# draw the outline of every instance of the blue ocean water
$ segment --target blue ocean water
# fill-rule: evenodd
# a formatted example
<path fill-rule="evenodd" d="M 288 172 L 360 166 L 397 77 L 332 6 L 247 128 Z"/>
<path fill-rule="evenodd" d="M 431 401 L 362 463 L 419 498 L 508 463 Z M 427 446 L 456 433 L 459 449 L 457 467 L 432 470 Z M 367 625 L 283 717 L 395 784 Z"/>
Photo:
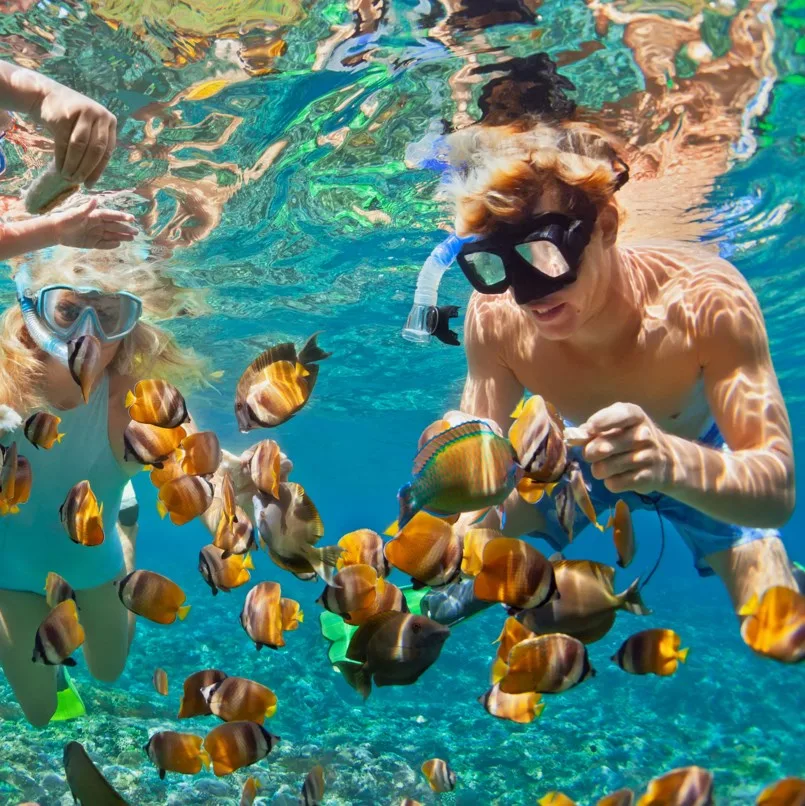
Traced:
<path fill-rule="evenodd" d="M 0 20 L 0 56 L 40 69 L 109 105 L 121 118 L 120 146 L 100 189 L 141 191 L 132 203 L 179 285 L 207 290 L 208 313 L 167 323 L 182 343 L 193 346 L 225 374 L 219 383 L 189 399 L 195 418 L 237 453 L 255 440 L 238 433 L 231 405 L 240 369 L 266 345 L 289 339 L 301 344 L 314 330 L 333 357 L 323 363 L 313 398 L 303 412 L 271 434 L 294 461 L 293 478 L 307 489 L 324 519 L 326 544 L 361 526 L 382 531 L 396 515 L 395 491 L 407 479 L 419 431 L 459 400 L 465 365 L 462 351 L 435 343 L 423 349 L 400 339 L 418 268 L 451 221 L 434 197 L 438 174 L 405 165 L 406 149 L 446 122 L 459 126 L 459 70 L 544 50 L 556 58 L 592 41 L 599 45 L 562 69 L 576 81 L 578 103 L 593 110 L 645 91 L 648 86 L 617 22 L 599 37 L 592 11 L 581 2 L 547 2 L 515 23 L 501 11 L 483 18 L 470 3 L 385 2 L 357 34 L 352 9 L 339 2 L 205 4 L 48 2 L 11 4 Z M 694 762 L 715 771 L 717 804 L 751 804 L 763 786 L 786 775 L 805 775 L 802 671 L 756 658 L 743 643 L 721 583 L 695 574 L 687 550 L 669 525 L 663 563 L 644 595 L 655 614 L 643 620 L 622 614 L 612 632 L 589 651 L 597 678 L 560 697 L 548 697 L 544 715 L 528 727 L 495 720 L 475 701 L 485 691 L 502 617 L 497 607 L 454 629 L 437 664 L 414 687 L 376 690 L 365 705 L 331 668 L 317 627 L 319 583 L 302 584 L 258 555 L 253 580 L 273 579 L 302 604 L 307 619 L 281 652 L 255 651 L 237 621 L 248 587 L 213 598 L 196 570 L 198 550 L 209 538 L 197 522 L 178 529 L 157 517 L 153 488 L 144 473 L 134 481 L 142 509 L 136 563 L 181 583 L 193 608 L 186 622 L 166 628 L 140 621 L 127 670 L 114 685 L 93 682 L 80 660 L 75 678 L 88 707 L 87 717 L 36 731 L 26 724 L 6 684 L 0 679 L 0 803 L 69 803 L 60 756 L 65 741 L 80 740 L 119 790 L 135 804 L 235 803 L 248 773 L 263 781 L 260 803 L 298 792 L 309 767 L 320 762 L 328 771 L 327 804 L 397 804 L 406 795 L 425 803 L 530 804 L 550 790 L 562 790 L 582 805 L 624 785 L 640 790 L 652 776 Z M 719 224 L 711 236 L 749 279 L 764 309 L 774 361 L 793 423 L 797 458 L 802 455 L 805 394 L 799 329 L 805 249 L 802 226 L 803 51 L 801 4 L 666 2 L 618 3 L 617 10 L 679 21 L 703 14 L 702 35 L 716 59 L 740 50 L 728 32 L 737 14 L 757 17 L 767 38 L 770 95 L 760 104 L 761 89 L 732 113 L 741 123 L 740 142 L 705 203 Z M 141 749 L 155 729 L 208 731 L 213 717 L 180 724 L 175 718 L 183 678 L 208 665 L 263 682 L 279 695 L 279 711 L 269 727 L 284 740 L 267 760 L 228 778 L 169 776 L 163 783 Z M 626 677 L 608 658 L 630 633 L 652 626 L 675 628 L 691 651 L 688 664 L 670 679 Z M 633 568 L 617 572 L 617 590 L 654 564 L 661 540 L 655 517 L 639 512 L 635 518 L 639 551 Z M 46 162 L 47 154 L 10 144 L 3 193 L 13 197 Z M 432 756 L 448 758 L 459 779 L 453 794 L 433 795 L 418 768 Z M 613 563 L 610 539 L 587 529 L 569 554 Z M 791 558 L 805 560 L 804 516 L 800 507 L 783 532 Z M 470 292 L 459 275 L 446 275 L 442 298 L 464 307 Z M 162 699 L 150 684 L 155 665 L 167 669 L 171 692 Z M 470 81 L 468 115 L 476 118 L 482 81 Z M 680 76 L 696 75 L 680 45 L 675 64 Z"/>

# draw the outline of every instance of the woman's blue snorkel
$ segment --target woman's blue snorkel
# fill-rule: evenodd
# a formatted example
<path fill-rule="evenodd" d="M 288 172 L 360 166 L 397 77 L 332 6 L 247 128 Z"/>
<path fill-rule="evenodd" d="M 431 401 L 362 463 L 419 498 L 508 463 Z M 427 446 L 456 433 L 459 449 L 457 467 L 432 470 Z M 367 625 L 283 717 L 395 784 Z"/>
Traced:
<path fill-rule="evenodd" d="M 15 278 L 16 294 L 25 326 L 29 334 L 39 348 L 55 358 L 66 367 L 68 366 L 68 345 L 52 333 L 40 320 L 36 308 L 36 296 L 32 289 L 32 279 L 28 269 L 23 268 L 16 273 Z"/>
<path fill-rule="evenodd" d="M 454 306 L 438 306 L 438 289 L 443 275 L 453 262 L 465 244 L 476 240 L 476 236 L 460 237 L 454 233 L 435 248 L 425 262 L 418 276 L 413 305 L 402 333 L 404 339 L 426 345 L 433 334 L 446 344 L 459 345 L 455 332 L 449 330 L 449 320 L 457 315 L 458 309 Z"/>

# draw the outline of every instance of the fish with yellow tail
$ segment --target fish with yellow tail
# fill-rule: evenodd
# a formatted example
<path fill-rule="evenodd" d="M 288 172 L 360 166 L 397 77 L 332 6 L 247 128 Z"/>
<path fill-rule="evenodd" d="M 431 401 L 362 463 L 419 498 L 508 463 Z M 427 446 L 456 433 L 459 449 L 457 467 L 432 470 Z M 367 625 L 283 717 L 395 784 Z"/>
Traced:
<path fill-rule="evenodd" d="M 281 739 L 277 736 L 270 733 L 261 725 L 250 721 L 234 721 L 221 724 L 209 732 L 204 741 L 204 747 L 212 761 L 213 769 L 216 776 L 228 775 L 237 770 L 255 763 L 266 757 Z"/>
<path fill-rule="evenodd" d="M 564 438 L 564 424 L 554 407 L 537 394 L 521 402 L 511 415 L 514 421 L 509 430 L 508 436 L 518 463 L 528 478 L 544 484 L 556 482 L 564 475 L 568 464 L 567 450 Z"/>
<path fill-rule="evenodd" d="M 493 529 L 475 527 L 467 530 L 464 535 L 462 557 L 460 570 L 463 577 L 475 577 L 481 572 L 483 565 L 483 552 L 486 545 L 492 540 L 503 536 L 500 532 Z"/>
<path fill-rule="evenodd" d="M 244 462 L 248 462 L 249 471 L 253 482 L 259 491 L 276 499 L 279 499 L 279 485 L 284 480 L 283 472 L 282 453 L 277 442 L 267 439 L 254 446 L 253 451 L 244 455 Z M 284 475 L 287 477 L 287 471 Z"/>
<path fill-rule="evenodd" d="M 542 798 L 537 801 L 538 806 L 576 806 L 576 802 L 563 793 L 556 791 L 552 791 L 543 796 Z"/>
<path fill-rule="evenodd" d="M 167 672 L 161 668 L 156 668 L 153 674 L 152 681 L 154 688 L 161 696 L 168 696 L 168 679 Z"/>
<path fill-rule="evenodd" d="M 273 582 L 261 582 L 252 588 L 247 595 L 240 617 L 242 627 L 249 637 L 255 644 L 258 651 L 265 645 L 275 650 L 286 645 L 283 636 L 283 625 L 280 584 Z"/>
<path fill-rule="evenodd" d="M 378 575 L 385 577 L 390 573 L 389 564 L 385 557 L 383 540 L 378 533 L 370 529 L 360 529 L 344 535 L 336 544 L 344 550 L 336 563 L 336 567 L 339 571 L 350 565 L 366 564 L 374 568 Z"/>
<path fill-rule="evenodd" d="M 173 624 L 177 619 L 185 620 L 191 606 L 185 606 L 186 596 L 182 589 L 171 580 L 154 572 L 143 570 L 135 570 L 114 583 L 121 601 L 128 610 L 158 624 Z"/>
<path fill-rule="evenodd" d="M 183 453 L 180 465 L 183 472 L 189 475 L 210 477 L 217 471 L 223 456 L 218 436 L 212 431 L 202 431 L 188 434 L 181 442 L 179 447 Z"/>
<path fill-rule="evenodd" d="M 169 514 L 172 524 L 179 526 L 184 525 L 203 514 L 212 504 L 214 493 L 214 487 L 210 481 L 200 476 L 183 475 L 168 482 L 159 488 L 157 510 L 162 518 Z"/>
<path fill-rule="evenodd" d="M 455 787 L 457 779 L 455 772 L 450 768 L 448 763 L 442 759 L 434 758 L 426 761 L 421 765 L 421 770 L 432 790 L 439 793 L 452 791 Z"/>
<path fill-rule="evenodd" d="M 60 519 L 63 526 L 70 539 L 76 544 L 86 546 L 97 546 L 103 543 L 105 538 L 103 526 L 103 504 L 99 505 L 88 481 L 84 480 L 74 485 L 68 493 L 59 510 Z"/>
<path fill-rule="evenodd" d="M 620 499 L 616 502 L 614 514 L 610 517 L 606 528 L 613 527 L 613 540 L 618 557 L 617 564 L 622 568 L 628 567 L 633 560 L 636 550 L 634 531 L 630 511 L 625 501 Z"/>
<path fill-rule="evenodd" d="M 183 686 L 183 693 L 177 718 L 182 719 L 211 714 L 208 704 L 201 693 L 202 689 L 226 679 L 227 675 L 223 671 L 216 669 L 205 669 L 192 674 L 185 679 Z"/>
<path fill-rule="evenodd" d="M 292 599 L 282 597 L 280 601 L 282 631 L 293 631 L 299 628 L 299 624 L 304 623 L 304 614 L 298 602 Z"/>
<path fill-rule="evenodd" d="M 419 511 L 404 525 L 395 538 L 385 544 L 384 551 L 385 557 L 390 565 L 411 576 L 415 588 L 426 586 L 434 587 L 447 584 L 458 576 L 462 558 L 462 546 L 460 538 L 455 534 L 451 525 L 425 511 Z"/>
<path fill-rule="evenodd" d="M 237 505 L 235 509 L 235 515 L 232 519 L 226 515 L 226 505 L 222 511 L 212 544 L 223 551 L 222 558 L 226 559 L 233 554 L 242 555 L 257 547 L 254 535 L 254 528 L 245 511 Z"/>
<path fill-rule="evenodd" d="M 253 776 L 249 776 L 244 783 L 239 804 L 239 806 L 252 806 L 258 794 L 258 791 L 261 786 L 260 782 Z"/>
<path fill-rule="evenodd" d="M 581 683 L 595 674 L 595 670 L 591 666 L 585 645 L 576 639 L 561 633 L 526 639 L 516 644 L 510 652 L 507 661 L 508 669 L 499 683 L 500 689 L 505 693 L 517 694 L 531 691 L 541 693 L 558 693 L 563 692 Z"/>
<path fill-rule="evenodd" d="M 270 428 L 280 425 L 295 415 L 308 401 L 315 385 L 319 369 L 318 363 L 332 355 L 318 347 L 316 332 L 306 343 L 300 351 L 291 343 L 282 343 L 266 350 L 252 362 L 242 375 L 237 386 L 235 396 L 235 413 L 239 429 L 243 433 L 258 427 Z"/>
<path fill-rule="evenodd" d="M 739 615 L 744 617 L 741 626 L 741 634 L 745 643 L 758 654 L 786 663 L 797 663 L 805 659 L 805 597 L 797 591 L 779 586 L 775 586 L 766 590 L 760 600 L 756 594 L 739 610 Z"/>
<path fill-rule="evenodd" d="M 185 429 L 181 427 L 167 429 L 131 420 L 125 430 L 124 435 L 124 461 L 132 461 L 154 468 L 162 468 L 163 464 L 176 450 L 186 435 Z"/>
<path fill-rule="evenodd" d="M 127 806 L 128 802 L 113 788 L 92 761 L 84 748 L 79 742 L 71 741 L 66 744 L 63 751 L 63 763 L 66 781 L 75 802 L 85 804 L 97 804 L 97 806 Z"/>
<path fill-rule="evenodd" d="M 36 633 L 32 659 L 34 663 L 40 662 L 46 665 L 55 665 L 76 666 L 76 661 L 70 656 L 84 643 L 85 637 L 84 630 L 78 620 L 77 604 L 71 598 L 55 606 L 43 620 Z"/>
<path fill-rule="evenodd" d="M 201 690 L 201 694 L 207 703 L 211 713 L 226 722 L 241 721 L 251 721 L 262 725 L 266 718 L 273 717 L 277 709 L 277 697 L 271 689 L 247 678 L 235 677 L 226 677 L 225 679 L 209 685 Z"/>
<path fill-rule="evenodd" d="M 152 425 L 168 429 L 177 427 L 191 420 L 187 408 L 185 399 L 176 387 L 164 380 L 152 380 L 148 379 L 139 381 L 133 390 L 127 393 L 124 404 L 131 418 L 139 423 Z"/>
<path fill-rule="evenodd" d="M 496 433 L 486 422 L 468 421 L 440 433 L 424 445 L 414 460 L 412 481 L 404 485 L 398 493 L 399 509 L 398 525 L 402 529 L 423 508 L 433 515 L 449 515 L 486 509 L 502 503 L 517 483 L 520 474 L 510 442 Z"/>
<path fill-rule="evenodd" d="M 326 586 L 322 594 L 315 602 L 329 611 L 342 616 L 347 623 L 354 625 L 362 624 L 367 618 L 376 613 L 378 600 L 385 593 L 386 583 L 371 566 L 360 564 L 346 567 L 334 575 L 331 585 Z"/>
<path fill-rule="evenodd" d="M 708 770 L 695 766 L 691 766 L 674 770 L 650 781 L 646 793 L 637 801 L 637 806 L 713 806 L 713 775 Z"/>
<path fill-rule="evenodd" d="M 633 806 L 635 797 L 634 792 L 630 789 L 621 789 L 602 798 L 597 802 L 596 806 Z"/>
<path fill-rule="evenodd" d="M 611 658 L 620 668 L 629 673 L 637 675 L 654 674 L 660 676 L 669 676 L 676 673 L 679 663 L 685 663 L 688 655 L 689 649 L 680 649 L 681 637 L 673 631 L 666 629 L 650 629 L 637 633 L 626 640 L 615 655 Z"/>
<path fill-rule="evenodd" d="M 148 757 L 158 769 L 160 779 L 164 779 L 167 771 L 190 775 L 194 775 L 200 772 L 202 768 L 209 769 L 210 759 L 208 754 L 202 747 L 203 741 L 202 737 L 192 734 L 173 731 L 159 731 L 151 736 L 143 749 Z"/>
<path fill-rule="evenodd" d="M 41 411 L 30 416 L 25 422 L 23 431 L 26 438 L 35 448 L 49 450 L 57 443 L 61 443 L 65 433 L 59 433 L 58 428 L 61 422 L 61 418 L 48 412 Z"/>
<path fill-rule="evenodd" d="M 299 802 L 299 806 L 319 806 L 324 798 L 325 788 L 325 781 L 324 770 L 322 766 L 316 765 L 310 771 L 306 777 L 303 785 Z"/>
<path fill-rule="evenodd" d="M 69 599 L 70 600 L 76 601 L 76 595 L 74 590 L 64 578 L 54 572 L 50 572 L 47 577 L 45 586 L 46 596 L 46 602 L 49 608 L 53 608 L 60 603 Z"/>
<path fill-rule="evenodd" d="M 149 471 L 149 478 L 153 486 L 159 489 L 167 483 L 185 475 L 181 468 L 178 457 L 178 451 L 174 451 L 160 463 L 160 467 L 145 466 L 143 469 Z"/>
<path fill-rule="evenodd" d="M 250 571 L 255 569 L 250 554 L 241 555 L 231 554 L 225 557 L 223 552 L 213 544 L 208 544 L 202 548 L 199 554 L 198 569 L 206 583 L 210 586 L 213 597 L 220 591 L 229 592 L 247 583 L 251 579 Z"/>
<path fill-rule="evenodd" d="M 765 788 L 758 798 L 755 806 L 805 806 L 805 779 L 791 777 L 779 781 Z"/>
<path fill-rule="evenodd" d="M 519 694 L 506 694 L 500 690 L 499 685 L 495 684 L 478 700 L 489 714 L 498 718 L 522 724 L 529 724 L 541 715 L 545 707 L 541 694 L 534 692 L 527 692 Z"/>
<path fill-rule="evenodd" d="M 11 514 L 18 514 L 20 505 L 27 503 L 30 497 L 33 480 L 31 465 L 26 458 L 18 453 L 17 445 L 15 441 L 7 448 L 0 447 L 2 455 L 2 464 L 0 468 L 0 516 Z"/>
<path fill-rule="evenodd" d="M 86 405 L 89 401 L 94 383 L 101 373 L 102 347 L 99 339 L 90 333 L 68 343 L 68 368 L 71 376 L 81 390 L 83 400 Z"/>
<path fill-rule="evenodd" d="M 508 670 L 508 656 L 515 645 L 529 638 L 537 637 L 534 633 L 526 627 L 517 619 L 513 617 L 508 617 L 505 622 L 500 634 L 496 640 L 498 647 L 495 660 L 491 672 L 491 682 L 496 685 L 505 675 Z"/>
<path fill-rule="evenodd" d="M 566 560 L 559 554 L 551 558 L 559 596 L 541 607 L 524 611 L 517 615 L 524 625 L 535 634 L 563 633 L 574 637 L 586 644 L 594 643 L 604 637 L 614 625 L 617 613 L 622 610 L 636 615 L 649 615 L 650 611 L 642 600 L 638 578 L 622 593 L 614 593 L 615 571 L 613 567 L 587 560 Z"/>

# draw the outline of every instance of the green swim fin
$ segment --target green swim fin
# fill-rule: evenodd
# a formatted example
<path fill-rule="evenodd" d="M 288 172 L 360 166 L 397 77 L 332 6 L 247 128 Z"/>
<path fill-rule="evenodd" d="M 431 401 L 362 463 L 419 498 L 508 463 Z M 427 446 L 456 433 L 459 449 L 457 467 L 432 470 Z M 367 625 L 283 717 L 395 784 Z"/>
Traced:
<path fill-rule="evenodd" d="M 57 709 L 50 721 L 64 721 L 82 716 L 87 712 L 82 699 L 64 666 L 60 666 L 57 678 Z"/>

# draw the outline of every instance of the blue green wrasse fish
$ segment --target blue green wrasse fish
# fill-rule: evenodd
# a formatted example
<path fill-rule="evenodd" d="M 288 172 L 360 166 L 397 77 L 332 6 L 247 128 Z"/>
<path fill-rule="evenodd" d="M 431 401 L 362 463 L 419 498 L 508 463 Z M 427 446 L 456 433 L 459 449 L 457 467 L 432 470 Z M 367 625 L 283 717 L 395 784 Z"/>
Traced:
<path fill-rule="evenodd" d="M 522 474 L 509 441 L 499 435 L 486 423 L 476 420 L 466 422 L 437 434 L 422 447 L 414 461 L 413 480 L 402 487 L 398 493 L 399 507 L 399 529 L 403 528 L 417 512 L 424 509 L 435 515 L 448 515 L 479 510 L 501 504 L 512 490 Z"/>

